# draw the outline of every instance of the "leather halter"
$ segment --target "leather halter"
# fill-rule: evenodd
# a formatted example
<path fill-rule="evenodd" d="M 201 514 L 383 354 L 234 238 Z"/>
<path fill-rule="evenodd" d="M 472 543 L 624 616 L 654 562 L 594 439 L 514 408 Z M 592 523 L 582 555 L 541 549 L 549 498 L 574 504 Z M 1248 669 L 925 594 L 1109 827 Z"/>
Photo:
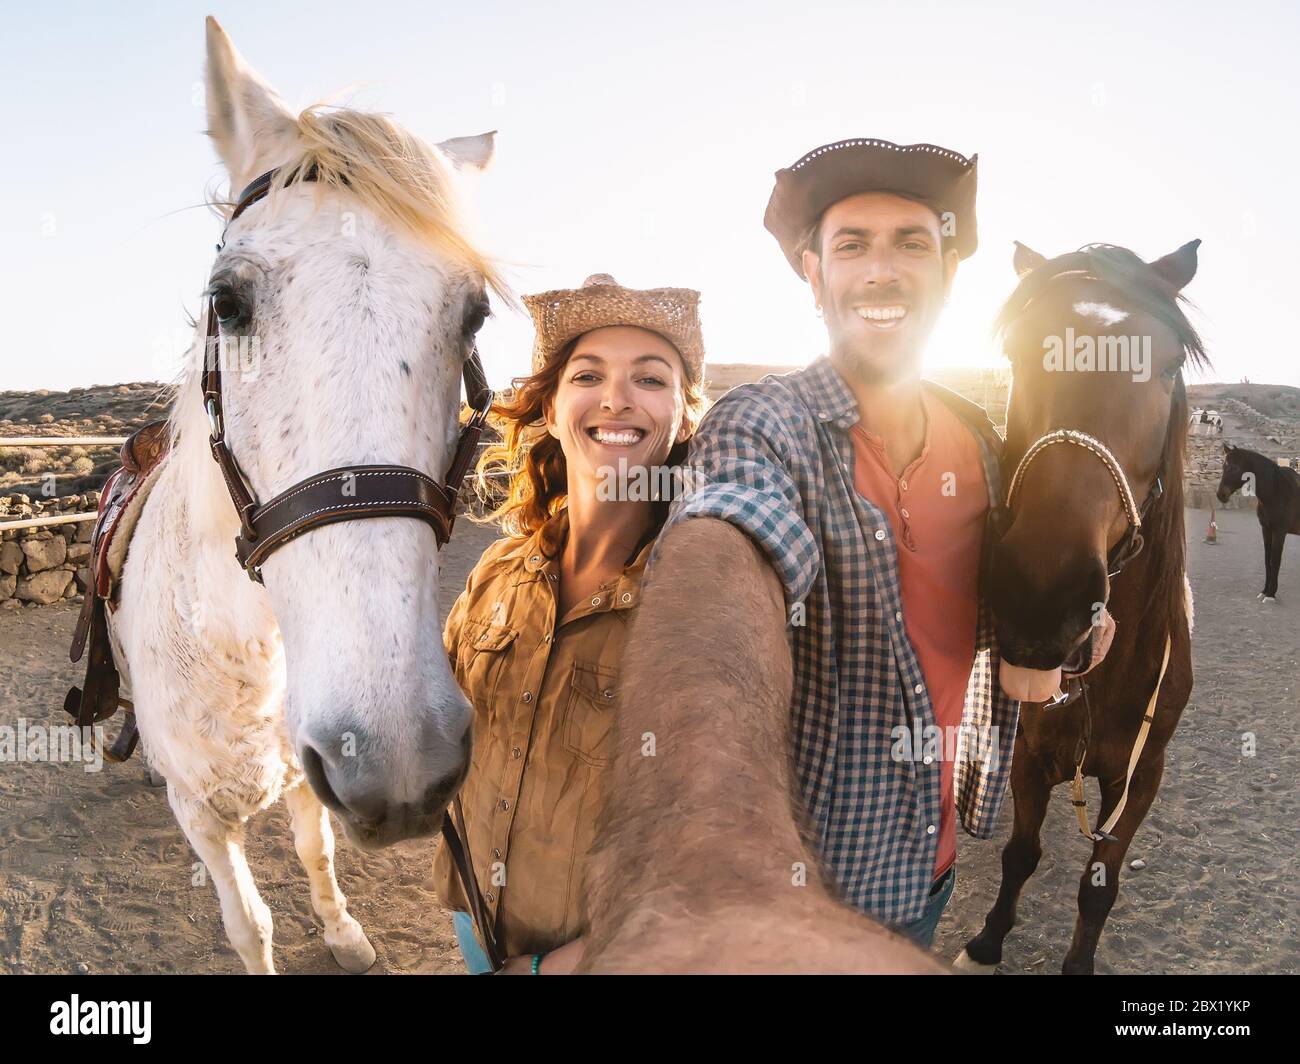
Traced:
<path fill-rule="evenodd" d="M 474 412 L 460 433 L 456 451 L 442 483 L 420 471 L 405 466 L 387 465 L 342 466 L 319 473 L 297 483 L 260 505 L 226 442 L 222 402 L 220 332 L 213 294 L 208 296 L 203 399 L 209 423 L 211 453 L 220 468 L 242 528 L 236 539 L 236 558 L 252 580 L 262 583 L 261 566 L 271 553 L 301 534 L 330 523 L 380 517 L 403 516 L 420 519 L 432 526 L 439 548 L 450 539 L 457 495 L 471 463 L 494 396 L 487 384 L 476 346 L 462 367 L 467 402 Z M 268 195 L 278 171 L 272 170 L 259 176 L 243 190 L 226 226 L 235 221 L 245 210 Z M 315 172 L 309 168 L 301 180 L 315 180 Z M 224 231 L 217 251 L 225 247 Z"/>
<path fill-rule="evenodd" d="M 1046 433 L 1032 444 L 1021 458 L 1008 489 L 1005 509 L 1009 512 L 1026 470 L 1031 462 L 1047 447 L 1058 444 L 1079 446 L 1095 455 L 1106 467 L 1120 496 L 1127 523 L 1126 532 L 1108 554 L 1107 562 L 1108 576 L 1113 579 L 1122 572 L 1125 566 L 1140 554 L 1144 546 L 1141 527 L 1154 503 L 1163 495 L 1168 463 L 1168 432 L 1157 473 L 1140 508 L 1136 505 L 1133 491 L 1121 466 L 1111 451 L 1100 440 L 1080 430 L 1061 428 Z M 1046 278 L 1045 285 L 1068 276 L 1099 280 L 1088 268 L 1065 269 Z M 1019 310 L 1023 313 L 1044 293 L 1040 292 L 1030 298 Z"/>
<path fill-rule="evenodd" d="M 1107 469 L 1120 497 L 1127 523 L 1125 534 L 1109 553 L 1107 561 L 1108 575 L 1113 579 L 1144 548 L 1144 541 L 1141 531 L 1143 521 L 1156 501 L 1163 495 L 1167 453 L 1162 451 L 1161 464 L 1144 501 L 1139 508 L 1125 473 L 1112 452 L 1098 439 L 1079 430 L 1062 428 L 1046 433 L 1032 444 L 1018 463 L 1007 492 L 1006 509 L 1010 511 L 1027 469 L 1033 460 L 1049 447 L 1060 444 L 1077 446 L 1095 455 Z"/>

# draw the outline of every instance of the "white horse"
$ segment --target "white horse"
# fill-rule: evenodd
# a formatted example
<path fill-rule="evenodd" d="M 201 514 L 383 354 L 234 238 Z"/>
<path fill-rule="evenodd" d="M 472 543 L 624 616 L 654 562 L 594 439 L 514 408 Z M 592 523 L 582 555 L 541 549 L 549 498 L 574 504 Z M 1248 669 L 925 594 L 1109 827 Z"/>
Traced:
<path fill-rule="evenodd" d="M 166 776 L 169 804 L 218 891 L 226 932 L 250 973 L 273 973 L 271 916 L 252 879 L 242 843 L 248 818 L 284 797 L 326 943 L 344 970 L 364 971 L 376 955 L 336 883 L 328 804 L 357 844 L 373 847 L 434 832 L 467 768 L 472 714 L 440 648 L 437 547 L 433 530 L 422 521 L 393 517 L 322 526 L 281 547 L 263 565 L 264 587 L 249 580 L 234 557 L 237 517 L 208 443 L 209 431 L 201 396 L 202 358 L 194 358 L 180 385 L 171 414 L 172 448 L 135 529 L 110 630 L 125 693 L 130 692 L 149 765 Z M 486 310 L 486 288 L 506 294 L 490 264 L 460 232 L 455 209 L 457 171 L 481 169 L 492 155 L 492 133 L 426 146 L 385 117 L 312 107 L 298 116 L 246 65 L 219 24 L 208 19 L 206 87 L 209 130 L 236 193 L 263 171 L 315 168 L 315 180 L 278 189 L 231 224 L 209 279 L 225 337 L 256 340 L 238 369 L 222 364 L 227 441 L 257 496 L 265 501 L 304 477 L 342 465 L 391 462 L 443 476 L 457 437 L 461 369 Z M 204 323 L 199 321 L 194 352 L 201 352 Z"/>

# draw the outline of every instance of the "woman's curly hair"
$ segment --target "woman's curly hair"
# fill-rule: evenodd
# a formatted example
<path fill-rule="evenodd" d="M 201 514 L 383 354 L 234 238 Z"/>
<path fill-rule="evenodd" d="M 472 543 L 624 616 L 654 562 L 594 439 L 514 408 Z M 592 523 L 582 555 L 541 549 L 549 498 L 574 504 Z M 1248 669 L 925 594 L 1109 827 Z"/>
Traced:
<path fill-rule="evenodd" d="M 500 423 L 503 439 L 486 447 L 476 466 L 476 489 L 490 508 L 478 521 L 499 523 L 506 536 L 528 537 L 565 506 L 567 498 L 567 464 L 560 442 L 546 430 L 545 412 L 558 390 L 560 377 L 582 336 L 578 336 L 563 345 L 539 372 L 512 380 L 513 394 L 508 400 L 494 404 L 491 412 Z M 703 383 L 684 378 L 684 419 L 693 435 L 706 409 L 707 401 Z M 677 467 L 686 460 L 688 440 L 672 446 L 666 464 Z M 656 527 L 666 517 L 668 502 L 654 502 Z M 491 488 L 492 479 L 509 478 L 503 502 L 500 488 Z"/>

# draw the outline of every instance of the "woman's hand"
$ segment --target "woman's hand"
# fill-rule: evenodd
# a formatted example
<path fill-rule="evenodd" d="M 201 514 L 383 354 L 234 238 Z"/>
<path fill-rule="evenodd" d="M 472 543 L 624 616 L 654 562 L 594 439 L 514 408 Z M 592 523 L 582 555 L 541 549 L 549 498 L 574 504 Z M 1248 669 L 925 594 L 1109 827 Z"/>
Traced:
<path fill-rule="evenodd" d="M 584 942 L 580 937 L 544 955 L 537 974 L 548 975 L 564 975 L 571 974 L 572 970 L 581 960 L 584 949 Z M 509 958 L 496 974 L 501 975 L 529 975 L 533 973 L 533 954 L 526 954 L 516 957 Z"/>
<path fill-rule="evenodd" d="M 501 975 L 532 975 L 532 954 L 526 954 L 507 959 L 502 967 L 494 974 Z"/>
<path fill-rule="evenodd" d="M 573 970 L 581 960 L 585 949 L 585 944 L 582 937 L 571 941 L 544 956 L 538 974 L 547 975 L 566 975 L 571 974 Z"/>

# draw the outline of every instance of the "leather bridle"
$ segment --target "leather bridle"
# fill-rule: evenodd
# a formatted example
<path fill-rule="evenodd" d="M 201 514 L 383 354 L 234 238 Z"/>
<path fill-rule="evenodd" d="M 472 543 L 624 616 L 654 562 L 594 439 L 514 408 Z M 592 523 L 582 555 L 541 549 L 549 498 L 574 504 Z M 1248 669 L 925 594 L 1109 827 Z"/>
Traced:
<path fill-rule="evenodd" d="M 1162 450 L 1159 468 L 1141 505 L 1136 504 L 1134 493 L 1120 464 L 1108 447 L 1094 436 L 1076 429 L 1058 428 L 1043 435 L 1028 448 L 1018 464 L 1008 489 L 1005 508 L 1009 515 L 1015 497 L 1029 465 L 1045 448 L 1060 444 L 1078 446 L 1095 455 L 1105 466 L 1120 496 L 1127 523 L 1125 534 L 1108 553 L 1107 566 L 1109 579 L 1118 576 L 1127 564 L 1140 554 L 1145 544 L 1141 528 L 1155 502 L 1163 495 L 1171 440 L 1168 427 Z M 1050 283 L 1065 277 L 1082 277 L 1100 281 L 1088 269 L 1066 269 L 1047 277 L 1045 283 Z M 1019 309 L 1022 315 L 1043 292 L 1039 292 Z"/>
<path fill-rule="evenodd" d="M 220 329 L 215 307 L 215 294 L 208 294 L 203 400 L 209 423 L 211 452 L 220 469 L 241 524 L 235 551 L 239 563 L 253 581 L 262 583 L 261 568 L 268 555 L 303 533 L 336 522 L 395 516 L 418 518 L 432 526 L 439 548 L 449 540 L 454 522 L 457 495 L 470 466 L 493 399 L 475 345 L 462 370 L 467 402 L 474 412 L 461 429 L 456 451 L 442 482 L 410 467 L 391 465 L 364 465 L 336 467 L 299 481 L 264 504 L 258 502 L 226 441 L 222 401 Z M 259 176 L 243 190 L 226 226 L 234 222 L 244 211 L 267 196 L 278 172 L 273 170 Z M 315 180 L 314 170 L 307 170 L 301 180 Z M 217 251 L 225 247 L 224 231 Z"/>
<path fill-rule="evenodd" d="M 1113 579 L 1142 551 L 1144 544 L 1141 528 L 1153 505 L 1163 495 L 1167 461 L 1167 447 L 1162 453 L 1160 467 L 1141 506 L 1137 505 L 1132 489 L 1120 464 L 1108 447 L 1096 438 L 1079 430 L 1062 428 L 1048 432 L 1033 443 L 1026 451 L 1017 466 L 1007 492 L 1006 509 L 1010 512 L 1028 466 L 1046 449 L 1055 445 L 1071 445 L 1079 447 L 1095 455 L 1106 468 L 1119 493 L 1127 524 L 1124 535 L 1109 552 L 1107 562 L 1108 576 Z"/>

